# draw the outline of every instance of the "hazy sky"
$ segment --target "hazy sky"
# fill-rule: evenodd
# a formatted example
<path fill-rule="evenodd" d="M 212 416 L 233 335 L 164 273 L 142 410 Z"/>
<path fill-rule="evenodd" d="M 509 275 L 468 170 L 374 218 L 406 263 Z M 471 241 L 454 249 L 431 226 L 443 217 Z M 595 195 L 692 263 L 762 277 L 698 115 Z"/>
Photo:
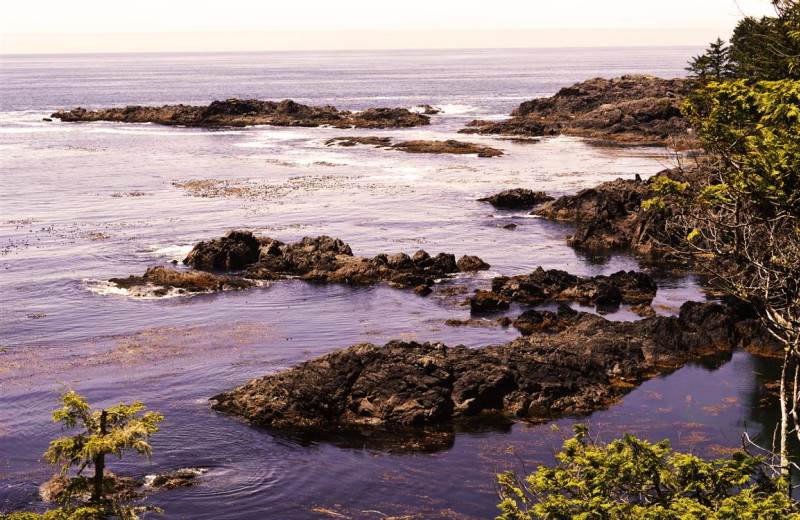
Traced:
<path fill-rule="evenodd" d="M 0 26 L 3 53 L 32 52 L 219 50 L 317 49 L 332 48 L 462 47 L 546 45 L 563 45 L 571 41 L 578 45 L 703 44 L 718 36 L 726 37 L 742 14 L 758 16 L 774 13 L 768 0 L 407 0 L 388 2 L 376 0 L 291 0 L 282 2 L 233 0 L 141 0 L 123 3 L 106 0 L 13 0 L 0 9 Z"/>

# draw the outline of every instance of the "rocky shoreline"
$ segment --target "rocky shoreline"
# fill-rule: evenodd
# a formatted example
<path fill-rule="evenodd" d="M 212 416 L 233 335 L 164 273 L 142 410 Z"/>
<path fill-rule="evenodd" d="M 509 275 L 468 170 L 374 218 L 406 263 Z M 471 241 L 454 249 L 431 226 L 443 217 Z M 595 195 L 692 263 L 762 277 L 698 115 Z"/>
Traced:
<path fill-rule="evenodd" d="M 303 127 L 332 126 L 338 128 L 407 128 L 431 124 L 429 116 L 401 108 L 373 108 L 357 112 L 338 110 L 331 106 L 306 106 L 287 99 L 280 102 L 253 100 L 242 100 L 233 98 L 225 101 L 215 101 L 206 106 L 166 105 L 160 107 L 146 106 L 130 106 L 90 111 L 79 107 L 68 111 L 60 110 L 50 116 L 65 122 L 105 121 L 131 123 L 154 123 L 163 125 L 195 127 L 239 127 L 257 125 Z"/>
<path fill-rule="evenodd" d="M 563 134 L 608 140 L 628 144 L 661 144 L 676 146 L 678 141 L 693 142 L 688 125 L 680 111 L 683 96 L 687 89 L 688 79 L 665 79 L 642 75 L 626 75 L 615 79 L 595 78 L 563 88 L 551 97 L 526 101 L 513 111 L 509 119 L 498 122 L 474 120 L 459 132 L 489 135 L 533 137 Z"/>
<path fill-rule="evenodd" d="M 561 308 L 558 313 L 531 310 L 522 319 L 529 324 L 525 335 L 507 344 L 474 349 L 436 344 L 393 341 L 381 347 L 369 343 L 357 345 L 299 364 L 284 372 L 260 378 L 212 398 L 213 409 L 237 415 L 256 425 L 282 429 L 308 429 L 323 432 L 340 429 L 432 426 L 467 419 L 474 420 L 486 414 L 491 421 L 499 415 L 509 420 L 544 421 L 567 415 L 581 415 L 609 406 L 640 382 L 684 365 L 688 360 L 717 356 L 728 357 L 733 349 L 759 340 L 762 331 L 741 319 L 728 306 L 687 302 L 677 317 L 654 317 L 632 322 L 613 322 L 592 314 Z"/>
<path fill-rule="evenodd" d="M 383 346 L 362 343 L 299 364 L 286 371 L 256 379 L 212 398 L 213 409 L 241 416 L 252 424 L 274 429 L 393 443 L 403 449 L 425 450 L 451 444 L 453 425 L 487 421 L 546 421 L 569 415 L 583 415 L 611 405 L 642 381 L 678 368 L 693 359 L 726 360 L 737 347 L 768 355 L 775 346 L 746 305 L 686 302 L 676 317 L 656 316 L 650 305 L 659 288 L 648 274 L 632 271 L 585 278 L 559 270 L 538 268 L 530 274 L 493 277 L 490 290 L 479 290 L 465 301 L 473 315 L 507 310 L 513 301 L 530 307 L 549 301 L 575 301 L 613 312 L 622 303 L 637 305 L 643 319 L 623 323 L 561 305 L 557 311 L 529 308 L 515 319 L 504 317 L 491 322 L 491 326 L 514 326 L 522 336 L 508 343 L 475 349 L 395 340 Z M 220 238 L 196 244 L 183 262 L 195 270 L 186 272 L 162 267 L 149 268 L 144 276 L 110 280 L 119 287 L 157 286 L 162 291 L 203 292 L 251 287 L 256 281 L 292 278 L 321 283 L 369 284 L 382 282 L 426 296 L 437 280 L 459 273 L 489 269 L 489 265 L 478 257 L 428 253 L 381 255 L 370 258 L 355 256 L 347 243 L 324 235 L 288 244 L 246 231 L 232 231 Z M 611 80 L 593 79 L 560 90 L 555 96 L 525 102 L 503 122 L 472 121 L 462 132 L 506 136 L 574 135 L 626 143 L 663 144 L 692 143 L 692 135 L 679 109 L 688 82 L 641 76 L 625 76 Z M 698 168 L 665 170 L 648 179 L 619 179 L 555 199 L 542 192 L 516 187 L 479 200 L 502 210 L 527 210 L 541 218 L 571 222 L 577 227 L 567 241 L 573 247 L 598 252 L 630 251 L 640 257 L 661 261 L 674 260 L 666 231 L 670 205 L 648 208 L 642 203 L 656 196 L 656 184 L 664 178 L 680 182 L 703 182 L 703 169 Z M 378 128 L 419 126 L 430 122 L 425 115 L 401 109 L 378 109 L 355 113 L 337 111 L 332 107 L 308 107 L 294 103 L 229 100 L 204 107 L 131 107 L 90 112 L 81 109 L 53 114 L 65 121 L 104 120 L 202 126 L 238 126 L 260 124 Z M 484 157 L 502 156 L 502 150 L 454 140 L 393 142 L 390 137 L 356 136 L 328 139 L 326 146 L 372 146 L 417 153 L 469 153 Z M 449 320 L 455 326 L 476 320 Z"/>

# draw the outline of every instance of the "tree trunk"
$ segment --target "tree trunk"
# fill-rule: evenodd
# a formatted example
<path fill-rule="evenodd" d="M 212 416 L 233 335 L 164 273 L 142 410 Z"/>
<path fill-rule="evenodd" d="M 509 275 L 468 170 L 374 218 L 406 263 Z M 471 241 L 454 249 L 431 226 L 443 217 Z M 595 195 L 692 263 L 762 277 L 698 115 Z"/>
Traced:
<path fill-rule="evenodd" d="M 104 458 L 105 454 L 100 452 L 94 459 L 95 473 L 93 479 L 93 487 L 91 497 L 91 502 L 98 503 L 102 499 L 103 495 Z M 100 417 L 100 435 L 102 436 L 106 435 L 106 428 L 107 412 L 103 410 Z"/>
<path fill-rule="evenodd" d="M 792 485 L 791 480 L 791 468 L 788 457 L 788 446 L 789 428 L 790 412 L 787 406 L 787 400 L 789 397 L 787 393 L 786 383 L 788 366 L 791 359 L 789 350 L 786 352 L 782 368 L 780 384 L 780 411 L 781 415 L 780 430 L 780 460 L 781 474 L 786 478 L 788 485 L 788 494 L 791 496 Z"/>

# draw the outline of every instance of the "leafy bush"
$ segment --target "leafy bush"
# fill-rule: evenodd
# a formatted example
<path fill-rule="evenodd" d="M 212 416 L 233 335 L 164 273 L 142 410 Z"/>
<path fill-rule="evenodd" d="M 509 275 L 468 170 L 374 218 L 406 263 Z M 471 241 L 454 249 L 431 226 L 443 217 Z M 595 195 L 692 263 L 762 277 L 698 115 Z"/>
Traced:
<path fill-rule="evenodd" d="M 785 494 L 785 482 L 768 476 L 763 459 L 739 450 L 728 459 L 705 460 L 693 455 L 674 452 L 667 441 L 652 444 L 630 435 L 606 445 L 591 443 L 586 425 L 575 425 L 575 436 L 566 440 L 555 467 L 540 466 L 537 471 L 521 480 L 513 471 L 498 475 L 499 490 L 503 501 L 498 506 L 502 512 L 498 520 L 741 520 L 800 520 L 800 509 L 797 503 Z"/>

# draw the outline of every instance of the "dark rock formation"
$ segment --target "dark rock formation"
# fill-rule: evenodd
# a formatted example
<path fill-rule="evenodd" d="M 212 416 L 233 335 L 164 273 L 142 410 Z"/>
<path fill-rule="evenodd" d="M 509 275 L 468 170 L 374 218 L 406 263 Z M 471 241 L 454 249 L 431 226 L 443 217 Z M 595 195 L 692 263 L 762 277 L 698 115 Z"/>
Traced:
<path fill-rule="evenodd" d="M 684 303 L 679 317 L 655 317 L 633 322 L 612 322 L 592 314 L 564 311 L 538 314 L 551 324 L 539 326 L 539 330 L 556 333 L 530 334 L 504 345 L 473 349 L 460 346 L 451 349 L 441 344 L 393 341 L 382 347 L 363 343 L 300 364 L 287 371 L 257 379 L 213 398 L 213 409 L 242 416 L 253 424 L 282 428 L 333 428 L 353 426 L 382 427 L 389 425 L 430 425 L 475 416 L 488 412 L 501 413 L 512 419 L 543 420 L 570 414 L 583 414 L 609 405 L 636 384 L 667 369 L 678 368 L 690 359 L 728 352 L 745 341 L 725 307 L 719 304 Z M 536 321 L 528 313 L 527 322 Z"/>
<path fill-rule="evenodd" d="M 219 127 L 261 125 L 314 127 L 322 125 L 328 125 L 343 128 L 355 127 L 362 128 L 391 128 L 420 126 L 429 124 L 430 120 L 427 116 L 399 108 L 375 108 L 358 112 L 340 111 L 331 106 L 313 107 L 299 104 L 289 99 L 279 102 L 255 100 L 229 99 L 225 101 L 215 101 L 207 106 L 167 105 L 161 107 L 141 106 L 131 106 L 90 111 L 79 107 L 69 111 L 60 110 L 50 116 L 67 122 L 82 121 L 110 121 L 132 123 L 151 123 L 199 127 Z"/>
<path fill-rule="evenodd" d="M 688 126 L 680 111 L 682 96 L 687 87 L 687 79 L 664 79 L 641 75 L 628 75 L 613 79 L 595 78 L 562 89 L 554 96 L 524 102 L 512 113 L 510 119 L 498 122 L 474 121 L 460 132 L 520 136 L 541 136 L 561 133 L 595 138 L 608 139 L 625 143 L 654 143 L 675 144 L 671 141 L 676 138 L 689 139 Z"/>
<path fill-rule="evenodd" d="M 554 200 L 553 198 L 540 191 L 535 192 L 529 189 L 517 188 L 503 191 L 491 196 L 479 199 L 477 201 L 488 202 L 497 208 L 506 209 L 529 209 L 542 203 Z"/>
<path fill-rule="evenodd" d="M 486 158 L 499 156 L 503 156 L 503 151 L 492 147 L 481 145 L 475 143 L 452 140 L 439 141 L 435 140 L 428 141 L 422 140 L 397 143 L 392 148 L 411 153 L 450 154 L 476 154 L 480 157 Z"/>
<path fill-rule="evenodd" d="M 129 290 L 133 295 L 164 296 L 168 294 L 170 290 L 176 290 L 180 293 L 194 293 L 211 292 L 223 290 L 238 290 L 252 287 L 254 282 L 240 277 L 224 276 L 218 276 L 210 273 L 199 271 L 179 271 L 163 266 L 149 267 L 143 276 L 130 276 L 126 278 L 113 278 L 108 281 L 117 287 Z"/>
<path fill-rule="evenodd" d="M 606 307 L 618 306 L 621 302 L 632 303 L 650 302 L 656 296 L 657 286 L 650 276 L 644 273 L 632 271 L 620 271 L 609 276 L 600 275 L 589 278 L 579 277 L 561 270 L 554 269 L 548 270 L 539 267 L 529 275 L 503 276 L 492 278 L 492 292 L 481 291 L 468 300 L 473 312 L 493 311 L 501 307 L 495 302 L 508 302 L 513 301 L 529 304 L 537 304 L 548 300 L 563 301 L 574 301 Z"/>
<path fill-rule="evenodd" d="M 197 269 L 210 270 L 240 270 L 257 261 L 259 257 L 262 244 L 253 234 L 247 231 L 241 231 L 231 230 L 224 237 L 206 242 L 201 242 L 195 245 L 183 262 Z M 264 246 L 266 247 L 270 244 L 265 242 Z"/>
<path fill-rule="evenodd" d="M 488 269 L 489 265 L 476 256 L 464 256 L 457 263 L 454 255 L 441 253 L 433 257 L 421 249 L 413 257 L 403 253 L 391 255 L 379 254 L 373 258 L 355 257 L 349 245 L 340 240 L 326 236 L 313 238 L 307 237 L 296 243 L 285 244 L 267 237 L 257 237 L 248 231 L 231 231 L 223 238 L 197 244 L 183 262 L 197 269 L 245 269 L 245 277 L 253 279 L 272 280 L 288 276 L 296 276 L 304 280 L 326 283 L 368 284 L 386 281 L 395 286 L 405 288 L 416 288 L 418 293 L 423 294 L 437 279 L 459 271 L 471 271 Z"/>
<path fill-rule="evenodd" d="M 645 181 L 616 179 L 579 192 L 575 195 L 563 196 L 536 209 L 531 213 L 544 218 L 577 222 L 575 233 L 568 240 L 569 244 L 579 248 L 598 252 L 624 250 L 630 250 L 641 256 L 662 259 L 671 259 L 671 245 L 676 237 L 669 237 L 667 231 L 667 222 L 671 214 L 668 198 L 664 199 L 667 204 L 665 208 L 642 209 L 642 202 L 656 196 L 653 190 L 653 182 L 660 177 L 665 177 L 681 182 L 702 183 L 705 175 L 701 169 L 689 169 L 681 170 L 665 170 Z"/>

